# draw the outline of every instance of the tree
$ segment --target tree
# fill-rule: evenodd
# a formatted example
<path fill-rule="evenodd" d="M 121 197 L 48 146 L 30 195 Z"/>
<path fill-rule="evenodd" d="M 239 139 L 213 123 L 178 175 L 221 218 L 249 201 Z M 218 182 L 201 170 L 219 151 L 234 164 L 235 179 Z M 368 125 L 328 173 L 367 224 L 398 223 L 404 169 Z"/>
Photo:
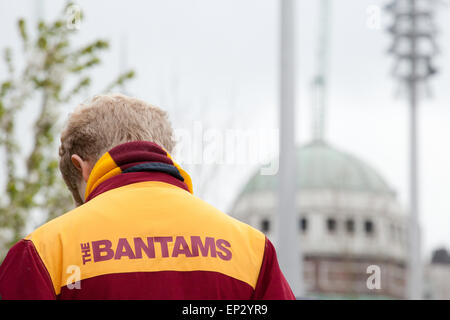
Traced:
<path fill-rule="evenodd" d="M 0 146 L 4 156 L 3 171 L 7 177 L 2 177 L 4 190 L 0 194 L 0 261 L 10 245 L 24 236 L 26 224 L 32 211 L 37 210 L 49 219 L 53 218 L 73 208 L 73 201 L 59 176 L 57 148 L 55 143 L 62 107 L 84 93 L 91 84 L 90 71 L 101 62 L 99 54 L 108 48 L 108 42 L 104 40 L 97 40 L 80 47 L 73 47 L 72 42 L 77 30 L 70 27 L 70 22 L 65 14 L 72 4 L 68 4 L 62 13 L 55 21 L 47 23 L 43 21 L 39 22 L 34 37 L 29 35 L 25 19 L 18 20 L 18 28 L 22 44 L 22 53 L 24 65 L 17 71 L 11 48 L 4 49 L 4 58 L 7 68 L 7 77 L 0 82 Z M 18 137 L 17 128 L 19 112 L 31 107 L 37 107 L 38 115 L 33 125 L 32 150 L 23 156 L 22 136 Z M 134 77 L 134 71 L 126 71 L 105 88 L 109 91 Z M 81 13 L 73 18 L 81 19 Z M 18 168 L 25 172 L 20 175 Z"/>

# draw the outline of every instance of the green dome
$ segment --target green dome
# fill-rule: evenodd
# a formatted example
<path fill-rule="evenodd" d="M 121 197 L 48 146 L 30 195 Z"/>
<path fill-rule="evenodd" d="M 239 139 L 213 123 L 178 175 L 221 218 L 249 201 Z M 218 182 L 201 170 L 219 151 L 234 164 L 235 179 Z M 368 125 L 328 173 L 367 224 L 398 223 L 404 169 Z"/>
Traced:
<path fill-rule="evenodd" d="M 327 189 L 347 191 L 361 191 L 382 194 L 392 194 L 394 193 L 385 181 L 374 169 L 364 162 L 350 154 L 339 151 L 327 144 L 322 142 L 314 142 L 297 149 L 297 156 L 296 180 L 298 189 Z M 271 190 L 277 190 L 278 180 L 278 175 L 261 175 L 259 169 L 250 179 L 248 183 L 245 187 L 241 195 L 255 192 Z"/>

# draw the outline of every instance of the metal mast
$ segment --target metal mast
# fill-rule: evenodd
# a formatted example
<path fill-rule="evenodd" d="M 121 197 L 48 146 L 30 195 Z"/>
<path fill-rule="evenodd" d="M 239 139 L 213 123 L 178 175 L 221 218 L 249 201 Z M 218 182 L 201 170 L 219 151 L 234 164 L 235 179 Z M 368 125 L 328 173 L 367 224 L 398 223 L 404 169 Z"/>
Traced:
<path fill-rule="evenodd" d="M 410 155 L 410 181 L 409 199 L 410 203 L 409 212 L 409 241 L 408 276 L 407 281 L 408 295 L 409 299 L 422 299 L 422 282 L 423 281 L 421 255 L 421 247 L 419 221 L 418 157 L 418 125 L 417 116 L 419 97 L 419 90 L 427 81 L 429 77 L 436 73 L 436 69 L 432 65 L 431 60 L 438 50 L 434 38 L 436 32 L 432 22 L 433 18 L 434 1 L 426 0 L 396 0 L 387 5 L 386 9 L 392 13 L 394 17 L 393 25 L 387 30 L 394 36 L 394 42 L 388 53 L 395 55 L 396 61 L 392 74 L 406 87 L 410 112 Z"/>
<path fill-rule="evenodd" d="M 313 141 L 318 142 L 323 142 L 325 137 L 325 124 L 327 89 L 327 79 L 329 56 L 329 41 L 330 9 L 330 0 L 320 0 L 318 35 L 318 43 L 316 55 L 316 73 L 312 82 L 312 108 L 313 113 L 312 117 L 313 121 Z"/>
<path fill-rule="evenodd" d="M 303 296 L 303 262 L 298 231 L 298 216 L 296 210 L 296 198 L 297 194 L 295 176 L 296 159 L 295 152 L 295 93 L 296 89 L 295 82 L 296 61 L 295 10 L 295 0 L 280 0 L 280 17 L 280 121 L 279 178 L 277 228 L 277 249 L 280 266 L 296 297 Z"/>

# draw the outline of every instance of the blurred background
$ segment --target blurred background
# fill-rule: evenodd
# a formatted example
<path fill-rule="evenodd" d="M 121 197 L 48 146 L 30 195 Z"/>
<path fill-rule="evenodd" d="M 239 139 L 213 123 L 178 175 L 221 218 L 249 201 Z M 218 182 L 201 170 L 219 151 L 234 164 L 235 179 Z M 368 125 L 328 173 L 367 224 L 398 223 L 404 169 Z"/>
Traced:
<path fill-rule="evenodd" d="M 278 159 L 280 124 L 280 12 L 281 0 L 235 0 L 97 1 L 0 0 L 0 48 L 3 52 L 0 67 L 0 187 L 0 260 L 15 242 L 41 224 L 74 207 L 59 173 L 57 163 L 60 130 L 69 113 L 80 103 L 101 92 L 118 92 L 137 97 L 166 110 L 173 125 L 178 142 L 175 156 L 192 176 L 195 194 L 231 215 L 263 231 L 280 248 L 277 219 L 279 190 Z M 295 169 L 290 177 L 295 186 L 295 209 L 292 215 L 299 246 L 292 246 L 291 253 L 300 252 L 300 265 L 292 267 L 279 257 L 284 272 L 298 272 L 301 285 L 296 293 L 302 297 L 333 299 L 450 299 L 450 168 L 450 153 L 446 142 L 450 134 L 450 37 L 449 2 L 426 0 L 383 1 L 379 0 L 295 0 L 294 29 L 289 31 L 296 46 L 293 68 L 295 100 Z M 411 30 L 418 33 L 426 44 L 415 53 L 421 59 L 415 78 L 409 69 Z M 414 87 L 417 115 L 416 131 L 411 130 L 411 83 Z M 411 234 L 411 209 L 416 206 L 418 232 Z M 417 145 L 417 167 L 411 166 L 411 145 Z M 412 176 L 417 177 L 415 198 L 411 200 Z M 380 282 L 369 277 L 376 274 L 380 269 Z M 410 140 L 413 132 L 417 133 L 417 142 Z M 410 276 L 412 262 L 416 281 Z"/>

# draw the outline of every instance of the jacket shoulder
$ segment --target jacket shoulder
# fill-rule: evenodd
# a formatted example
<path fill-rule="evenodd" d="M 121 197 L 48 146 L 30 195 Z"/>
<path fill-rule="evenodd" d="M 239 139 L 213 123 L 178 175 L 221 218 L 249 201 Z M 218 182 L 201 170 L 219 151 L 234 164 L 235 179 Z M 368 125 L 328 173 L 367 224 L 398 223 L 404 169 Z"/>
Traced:
<path fill-rule="evenodd" d="M 72 210 L 60 216 L 53 219 L 37 228 L 23 239 L 24 240 L 31 243 L 35 249 L 36 253 L 47 271 L 55 290 L 58 295 L 61 284 L 61 275 L 67 271 L 63 269 L 62 258 L 63 260 L 64 243 L 66 243 L 76 236 L 80 229 L 89 217 L 90 206 L 84 205 Z"/>
<path fill-rule="evenodd" d="M 45 223 L 37 228 L 32 232 L 25 237 L 26 240 L 30 240 L 34 243 L 44 241 L 55 241 L 62 232 L 69 231 L 75 231 L 74 227 L 84 220 L 88 218 L 88 212 L 92 210 L 92 206 L 88 206 L 88 203 L 73 209 Z"/>

